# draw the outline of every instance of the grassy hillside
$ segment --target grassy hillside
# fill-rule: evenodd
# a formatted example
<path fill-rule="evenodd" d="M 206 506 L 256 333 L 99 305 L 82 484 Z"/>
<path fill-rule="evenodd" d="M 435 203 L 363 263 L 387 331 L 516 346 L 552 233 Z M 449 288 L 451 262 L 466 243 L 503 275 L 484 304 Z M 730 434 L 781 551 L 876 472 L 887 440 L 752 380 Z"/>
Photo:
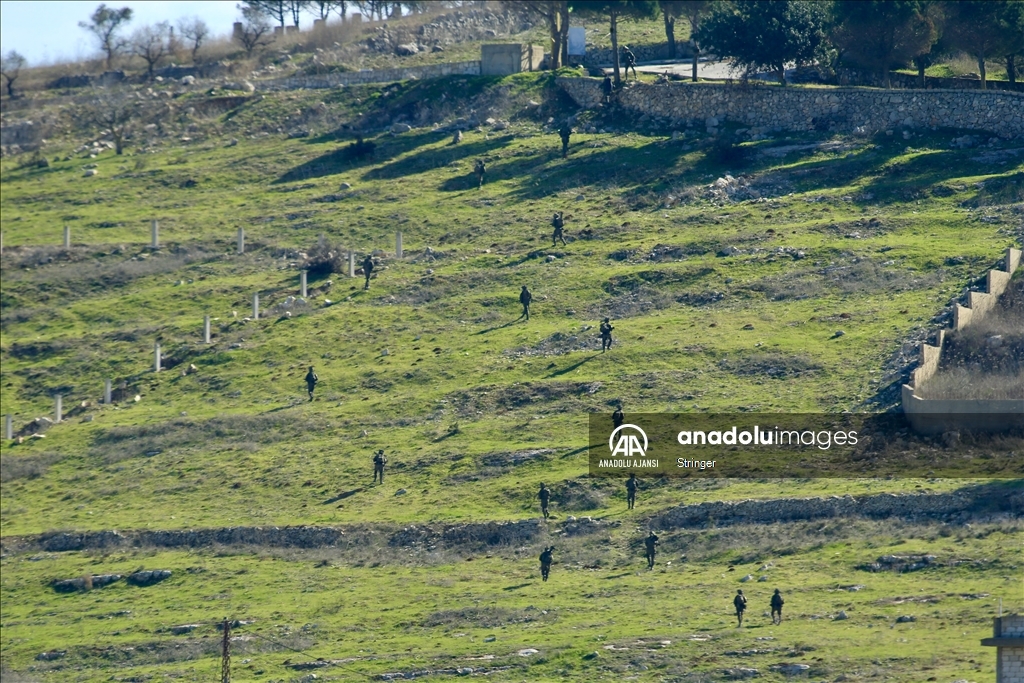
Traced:
<path fill-rule="evenodd" d="M 208 678 L 216 667 L 216 634 L 206 626 L 187 639 L 188 664 L 165 652 L 168 626 L 252 614 L 262 635 L 368 673 L 444 668 L 471 655 L 495 654 L 496 680 L 637 675 L 646 680 L 684 680 L 685 671 L 719 672 L 731 661 L 724 651 L 760 647 L 723 617 L 738 576 L 725 576 L 724 563 L 765 563 L 781 545 L 731 536 L 687 563 L 636 578 L 637 535 L 649 513 L 684 501 L 956 489 L 965 481 L 851 480 L 647 482 L 637 511 L 626 512 L 620 483 L 586 479 L 586 414 L 623 403 L 625 410 L 810 412 L 864 409 L 897 378 L 894 356 L 1013 241 L 1021 223 L 1022 165 L 1011 149 L 951 149 L 952 130 L 907 139 L 788 136 L 735 146 L 718 144 L 693 130 L 676 142 L 665 129 L 631 129 L 619 113 L 582 113 L 577 125 L 607 132 L 575 135 L 566 161 L 547 121 L 574 111 L 542 74 L 472 79 L 269 95 L 210 118 L 174 119 L 137 134 L 125 156 L 75 152 L 83 137 L 51 140 L 46 168 L 6 158 L 0 168 L 4 236 L 0 399 L 18 427 L 52 410 L 52 393 L 62 392 L 68 420 L 21 444 L 3 443 L 3 537 L 57 529 L 176 528 L 253 525 L 504 520 L 537 516 L 534 495 L 540 480 L 554 486 L 556 518 L 582 513 L 623 521 L 601 541 L 581 543 L 572 560 L 603 567 L 535 582 L 535 547 L 501 550 L 468 566 L 463 556 L 407 557 L 385 547 L 326 557 L 193 552 L 9 555 L 3 559 L 4 666 L 46 680 L 106 680 L 114 676 Z M 992 606 L 955 597 L 960 593 L 1008 594 L 1003 561 L 868 581 L 870 590 L 816 605 L 826 587 L 859 581 L 854 565 L 909 538 L 907 550 L 931 550 L 938 528 L 841 532 L 842 548 L 804 528 L 795 533 L 785 583 L 805 591 L 779 644 L 829 675 L 849 670 L 902 681 L 924 661 L 901 655 L 900 638 L 922 640 L 936 675 L 975 675 L 962 654 L 986 629 Z M 335 248 L 386 251 L 369 291 L 343 273 L 311 277 L 308 306 L 281 307 L 298 289 L 298 268 L 322 235 Z M 473 115 L 511 120 L 506 130 L 484 123 L 451 146 L 451 133 L 419 127 L 402 134 L 373 133 L 374 159 L 349 161 L 339 126 L 387 125 L 399 114 L 414 122 Z M 141 590 L 118 584 L 89 594 L 57 595 L 45 584 L 50 578 L 131 570 L 140 565 L 176 569 L 172 582 Z M 888 599 L 911 592 L 944 596 L 933 617 L 945 630 L 891 623 Z M 993 558 L 1014 528 L 995 527 L 938 544 L 946 555 Z M 252 668 L 240 680 L 292 680 L 272 646 L 249 645 Z M 886 617 L 885 629 L 869 629 L 875 616 L 829 626 L 849 644 L 839 648 L 813 619 L 847 605 Z M 727 173 L 744 176 L 762 199 L 724 200 L 708 187 Z M 666 651 L 635 656 L 601 648 L 653 637 L 673 641 Z M 555 209 L 569 214 L 570 245 L 551 248 L 548 220 Z M 391 461 L 386 485 L 371 487 L 370 454 L 385 447 Z M 128 383 L 127 401 L 99 407 L 104 378 Z M 602 355 L 595 326 L 607 314 L 616 321 L 616 346 Z M 323 381 L 309 404 L 301 380 L 312 364 Z M 530 322 L 518 320 L 522 284 L 536 296 Z M 95 620 L 132 604 L 128 627 Z M 152 373 L 152 346 L 159 339 L 169 369 Z M 65 660 L 32 663 L 40 650 L 68 648 Z M 487 160 L 487 183 L 478 191 L 472 170 L 477 157 Z M 147 250 L 151 219 L 160 220 L 162 249 Z M 476 645 L 499 625 L 511 631 L 486 650 Z M 214 344 L 202 345 L 202 315 L 214 317 Z M 247 254 L 234 254 L 236 228 L 246 228 Z M 404 232 L 405 258 L 393 258 L 395 230 Z M 373 594 L 396 603 L 372 618 Z M 778 651 L 756 661 L 768 681 Z M 72 228 L 72 249 L 59 248 L 64 223 Z M 355 680 L 359 675 L 330 668 L 327 679 Z M 253 292 L 266 311 L 249 321 Z M 673 553 L 701 539 L 679 534 Z M 151 654 L 123 659 L 124 646 Z M 537 646 L 533 659 L 508 653 Z"/>

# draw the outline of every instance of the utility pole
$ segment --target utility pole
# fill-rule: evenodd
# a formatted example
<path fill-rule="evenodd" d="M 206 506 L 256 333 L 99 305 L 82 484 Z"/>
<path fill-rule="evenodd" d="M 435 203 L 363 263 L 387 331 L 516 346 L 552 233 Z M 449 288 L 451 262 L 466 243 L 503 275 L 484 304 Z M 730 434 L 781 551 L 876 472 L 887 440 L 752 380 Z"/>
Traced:
<path fill-rule="evenodd" d="M 223 623 L 222 663 L 221 683 L 230 683 L 230 632 L 231 622 L 226 617 Z"/>

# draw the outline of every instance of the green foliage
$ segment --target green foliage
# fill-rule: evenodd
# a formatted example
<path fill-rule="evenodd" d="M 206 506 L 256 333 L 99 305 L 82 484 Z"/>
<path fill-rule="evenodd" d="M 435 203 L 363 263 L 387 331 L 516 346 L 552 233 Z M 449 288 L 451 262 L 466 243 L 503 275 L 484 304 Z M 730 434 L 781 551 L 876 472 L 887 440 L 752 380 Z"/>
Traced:
<path fill-rule="evenodd" d="M 946 3 L 946 21 L 944 37 L 951 47 L 964 51 L 977 59 L 983 90 L 986 86 L 986 60 L 1024 51 L 1024 3 L 1012 0 L 964 0 Z"/>
<path fill-rule="evenodd" d="M 767 68 L 776 73 L 783 85 L 785 64 L 792 62 L 803 64 L 822 58 L 828 46 L 827 35 L 830 17 L 826 3 L 789 0 L 766 0 L 762 2 L 719 3 L 703 21 L 695 36 L 703 49 L 729 59 L 735 67 L 748 69 Z"/>
<path fill-rule="evenodd" d="M 939 35 L 938 17 L 928 11 L 932 4 L 915 0 L 872 0 L 863 2 L 840 2 L 835 5 L 835 27 L 832 36 L 844 62 L 888 74 L 890 69 L 904 66 L 913 59 L 928 53 Z"/>
<path fill-rule="evenodd" d="M 100 4 L 90 17 L 89 22 L 79 22 L 79 26 L 93 34 L 99 42 L 101 49 L 106 53 L 106 65 L 108 69 L 112 66 L 114 57 L 123 50 L 127 43 L 119 34 L 123 25 L 131 21 L 134 11 L 129 7 L 123 7 L 119 9 L 108 7 L 104 4 Z"/>

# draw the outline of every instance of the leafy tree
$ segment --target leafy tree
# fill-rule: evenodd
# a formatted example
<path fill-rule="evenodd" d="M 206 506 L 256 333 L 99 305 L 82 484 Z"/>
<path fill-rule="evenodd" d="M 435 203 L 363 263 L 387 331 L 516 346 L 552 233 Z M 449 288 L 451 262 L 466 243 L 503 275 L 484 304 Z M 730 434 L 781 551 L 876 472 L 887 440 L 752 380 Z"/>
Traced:
<path fill-rule="evenodd" d="M 843 60 L 855 65 L 882 73 L 887 88 L 891 87 L 890 68 L 904 66 L 917 56 L 928 53 L 938 36 L 937 20 L 928 10 L 928 3 L 917 0 L 859 0 L 855 2 L 847 1 L 835 3 L 835 18 L 836 23 L 833 38 Z"/>
<path fill-rule="evenodd" d="M 168 53 L 168 34 L 171 26 L 166 22 L 160 22 L 153 25 L 141 27 L 132 34 L 130 42 L 131 52 L 144 60 L 147 65 L 147 76 L 151 81 L 154 76 L 154 70 L 159 63 Z"/>
<path fill-rule="evenodd" d="M 79 22 L 80 27 L 94 34 L 100 43 L 101 49 L 106 53 L 106 68 L 111 69 L 114 57 L 127 45 L 125 40 L 118 35 L 122 26 L 131 20 L 133 13 L 132 9 L 128 7 L 123 7 L 119 9 L 109 8 L 104 4 L 100 4 L 90 17 L 89 22 Z"/>
<path fill-rule="evenodd" d="M 986 60 L 999 58 L 1022 50 L 1021 2 L 1001 0 L 960 0 L 945 3 L 947 18 L 944 36 L 951 46 L 975 57 L 978 64 L 982 90 L 986 88 Z"/>
<path fill-rule="evenodd" d="M 13 84 L 20 75 L 20 70 L 26 65 L 27 61 L 25 57 L 16 51 L 12 49 L 0 58 L 0 73 L 7 81 L 6 85 L 9 97 L 14 98 L 15 94 Z"/>
<path fill-rule="evenodd" d="M 239 6 L 242 16 L 242 30 L 237 34 L 237 38 L 246 51 L 247 55 L 251 56 L 254 50 L 271 42 L 270 34 L 271 28 L 264 13 L 259 9 L 250 5 Z"/>
<path fill-rule="evenodd" d="M 567 60 L 569 19 L 569 4 L 567 0 L 505 0 L 502 4 L 507 8 L 517 10 L 524 9 L 540 16 L 546 21 L 551 43 L 551 69 L 557 69 Z"/>
<path fill-rule="evenodd" d="M 669 44 L 670 58 L 676 58 L 675 21 L 677 17 L 685 17 L 690 26 L 690 39 L 693 49 L 693 58 L 692 81 L 697 82 L 697 69 L 700 50 L 695 38 L 700 22 L 701 15 L 705 13 L 711 4 L 708 0 L 663 0 L 660 4 L 665 24 L 666 34 Z"/>
<path fill-rule="evenodd" d="M 207 24 L 197 16 L 189 18 L 183 18 L 179 20 L 178 25 L 179 32 L 191 45 L 191 55 L 193 63 L 195 63 L 198 51 L 210 34 L 210 30 Z"/>
<path fill-rule="evenodd" d="M 766 68 L 777 74 L 781 84 L 785 85 L 785 64 L 791 62 L 799 64 L 809 63 L 823 56 L 827 46 L 826 33 L 830 18 L 827 6 L 819 2 L 794 0 L 741 0 L 733 3 L 717 3 L 709 15 L 701 21 L 696 38 L 704 49 L 731 60 L 733 66 L 749 72 L 759 68 Z"/>
<path fill-rule="evenodd" d="M 610 36 L 612 45 L 614 64 L 614 81 L 617 86 L 621 85 L 620 58 L 618 46 L 617 26 L 619 18 L 630 19 L 654 18 L 657 14 L 658 8 L 657 2 L 646 0 L 570 0 L 569 5 L 572 11 L 591 15 L 608 17 L 610 24 Z"/>

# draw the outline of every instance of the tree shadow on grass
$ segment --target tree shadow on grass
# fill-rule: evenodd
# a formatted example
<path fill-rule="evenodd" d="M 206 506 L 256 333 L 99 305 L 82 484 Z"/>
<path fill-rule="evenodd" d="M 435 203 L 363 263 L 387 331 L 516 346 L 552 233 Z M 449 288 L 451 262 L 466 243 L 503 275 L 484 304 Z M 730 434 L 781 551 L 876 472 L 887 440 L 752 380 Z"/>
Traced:
<path fill-rule="evenodd" d="M 394 179 L 425 172 L 451 164 L 472 157 L 483 157 L 511 143 L 515 137 L 508 135 L 500 137 L 463 142 L 456 145 L 447 144 L 441 147 L 432 147 L 375 169 L 370 170 L 363 175 L 363 180 Z M 472 179 L 471 187 L 476 188 L 476 179 L 471 168 L 466 177 Z M 436 139 L 441 133 L 424 133 Z M 458 190 L 470 189 L 470 186 L 459 185 Z M 488 169 L 487 180 L 491 179 L 491 173 Z"/>
<path fill-rule="evenodd" d="M 374 137 L 366 137 L 363 141 L 377 145 L 371 155 L 357 156 L 353 150 L 354 140 L 334 148 L 287 171 L 272 183 L 279 184 L 329 176 L 391 160 L 431 141 L 432 133 L 428 131 L 413 133 L 396 136 L 379 135 Z"/>

